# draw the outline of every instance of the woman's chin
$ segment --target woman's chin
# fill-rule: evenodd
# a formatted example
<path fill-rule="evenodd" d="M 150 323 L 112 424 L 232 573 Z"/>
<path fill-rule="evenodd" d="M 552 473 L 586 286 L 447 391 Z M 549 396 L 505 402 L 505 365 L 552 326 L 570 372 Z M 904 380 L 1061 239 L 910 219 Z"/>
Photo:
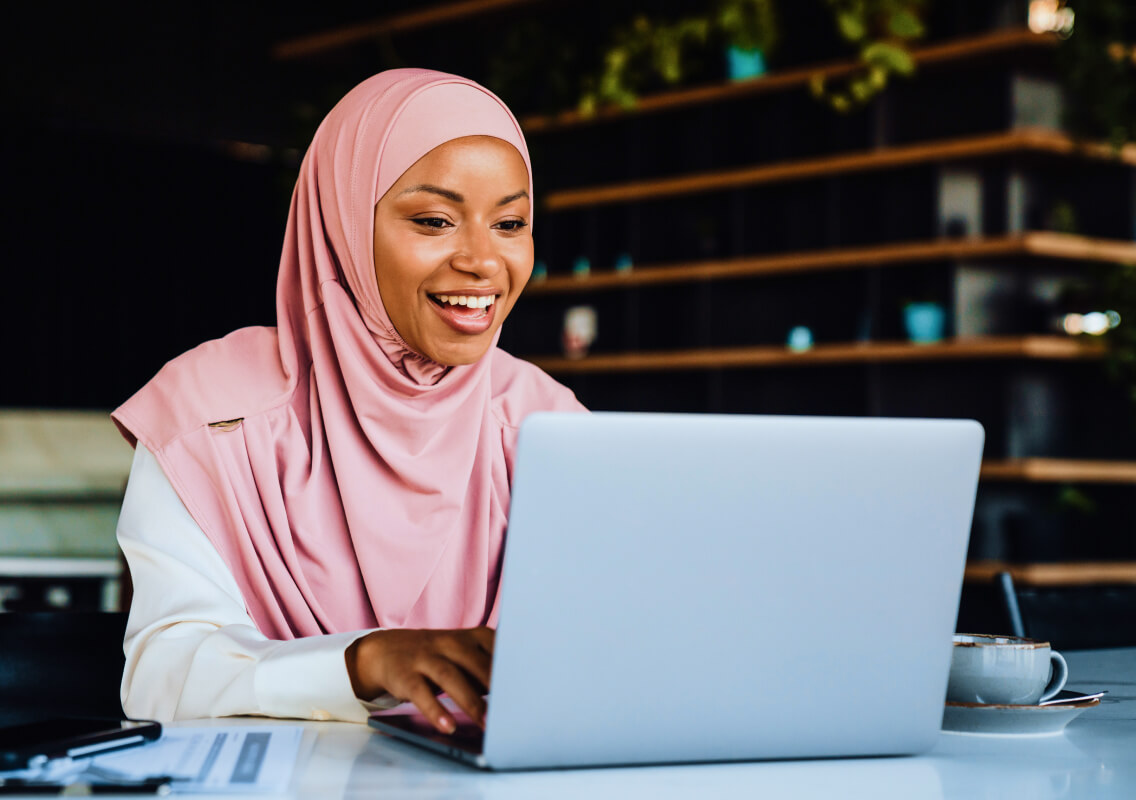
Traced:
<path fill-rule="evenodd" d="M 462 342 L 440 342 L 432 344 L 423 355 L 438 364 L 449 367 L 469 365 L 477 362 L 483 358 L 489 350 L 492 344 L 494 331 L 487 331 L 486 333 Z"/>

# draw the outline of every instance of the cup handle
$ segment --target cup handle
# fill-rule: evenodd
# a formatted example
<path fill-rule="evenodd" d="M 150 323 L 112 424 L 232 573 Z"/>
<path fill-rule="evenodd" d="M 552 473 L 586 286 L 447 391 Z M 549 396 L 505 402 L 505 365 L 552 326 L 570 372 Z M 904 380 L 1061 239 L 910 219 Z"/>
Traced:
<path fill-rule="evenodd" d="M 1051 678 L 1042 695 L 1038 702 L 1043 702 L 1051 699 L 1057 695 L 1063 688 L 1067 680 L 1068 674 L 1068 669 L 1067 664 L 1064 658 L 1059 652 L 1051 650 Z"/>

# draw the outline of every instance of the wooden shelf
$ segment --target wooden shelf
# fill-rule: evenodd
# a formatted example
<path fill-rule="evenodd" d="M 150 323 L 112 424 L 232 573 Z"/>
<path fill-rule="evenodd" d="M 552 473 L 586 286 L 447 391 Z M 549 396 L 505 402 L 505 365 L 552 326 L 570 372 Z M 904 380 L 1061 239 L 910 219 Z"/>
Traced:
<path fill-rule="evenodd" d="M 914 344 L 906 342 L 878 342 L 819 344 L 806 351 L 796 352 L 784 346 L 757 346 L 589 355 L 581 360 L 556 356 L 532 357 L 526 359 L 552 374 L 568 374 L 661 371 L 766 367 L 785 367 L 978 359 L 1017 359 L 1074 360 L 1100 357 L 1104 352 L 1099 342 L 1086 342 L 1066 336 L 1029 336 L 950 340 L 932 344 Z"/>
<path fill-rule="evenodd" d="M 827 78 L 839 77 L 848 74 L 862 66 L 859 62 L 843 61 L 769 73 L 757 79 L 681 89 L 640 97 L 633 108 L 607 107 L 591 115 L 584 115 L 572 109 L 557 114 L 527 116 L 520 121 L 527 134 L 541 133 L 636 115 L 645 114 L 781 91 L 806 88 L 813 77 L 819 74 Z M 1051 34 L 1035 34 L 1025 28 L 1000 30 L 918 48 L 913 54 L 916 64 L 925 67 L 996 55 L 1023 49 L 1052 48 L 1059 40 Z"/>
<path fill-rule="evenodd" d="M 430 8 L 348 25 L 319 33 L 287 40 L 276 44 L 271 52 L 278 61 L 308 57 L 327 51 L 334 50 L 383 35 L 404 32 L 445 23 L 455 22 L 488 12 L 499 11 L 515 6 L 530 4 L 538 0 L 464 0 Z"/>
<path fill-rule="evenodd" d="M 1136 166 L 1136 144 L 1128 144 L 1118 151 L 1106 144 L 1078 142 L 1063 132 L 1036 128 L 1018 130 L 790 161 L 783 161 L 733 169 L 635 181 L 620 184 L 553 191 L 544 196 L 544 209 L 551 211 L 683 195 L 925 164 L 1008 155 L 1041 154 L 1109 160 Z"/>
<path fill-rule="evenodd" d="M 938 240 L 796 252 L 783 254 L 739 257 L 733 259 L 638 266 L 630 271 L 593 273 L 586 277 L 556 276 L 530 282 L 525 291 L 530 294 L 576 293 L 603 290 L 826 270 L 876 267 L 978 258 L 982 259 L 1033 256 L 1067 260 L 1112 263 L 1136 263 L 1136 242 L 1096 239 L 1067 234 L 1044 232 L 1030 232 L 1011 236 Z"/>
<path fill-rule="evenodd" d="M 1136 462 L 1120 461 L 1103 461 L 1045 458 L 1024 458 L 1007 460 L 983 462 L 981 477 L 985 480 L 1000 481 L 1104 483 L 1115 484 L 1136 484 Z"/>
<path fill-rule="evenodd" d="M 1009 572 L 1017 586 L 1049 587 L 1136 583 L 1136 562 L 1125 561 L 1093 562 L 1071 562 L 1012 564 L 1000 561 L 987 560 L 968 563 L 965 572 L 965 580 L 972 582 L 992 582 L 1000 572 Z"/>

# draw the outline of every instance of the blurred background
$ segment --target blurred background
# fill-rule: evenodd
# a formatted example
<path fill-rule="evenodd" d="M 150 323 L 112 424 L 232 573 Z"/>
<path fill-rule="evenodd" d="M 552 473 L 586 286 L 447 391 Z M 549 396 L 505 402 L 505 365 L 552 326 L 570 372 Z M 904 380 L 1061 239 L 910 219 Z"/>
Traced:
<path fill-rule="evenodd" d="M 533 153 L 538 261 L 532 282 L 504 329 L 502 347 L 539 363 L 595 409 L 701 412 L 976 417 L 987 429 L 987 445 L 959 626 L 973 630 L 1008 631 L 1007 598 L 1018 600 L 1033 633 L 1070 648 L 1136 638 L 1136 149 L 1136 17 L 1125 0 L 636 0 L 389 0 L 298 5 L 229 3 L 12 6 L 3 30 L 5 312 L 0 318 L 6 364 L 0 384 L 0 606 L 6 610 L 119 608 L 124 588 L 112 530 L 132 454 L 106 417 L 171 357 L 241 326 L 274 324 L 274 281 L 289 198 L 303 152 L 320 119 L 349 87 L 384 68 L 417 65 L 464 74 L 493 88 L 520 116 Z"/>

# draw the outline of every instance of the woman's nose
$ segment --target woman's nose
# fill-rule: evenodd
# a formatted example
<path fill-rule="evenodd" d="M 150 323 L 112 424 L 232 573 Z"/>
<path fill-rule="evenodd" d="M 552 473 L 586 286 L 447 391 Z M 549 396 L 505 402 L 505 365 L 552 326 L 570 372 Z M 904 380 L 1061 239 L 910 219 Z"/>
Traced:
<path fill-rule="evenodd" d="M 496 274 L 503 266 L 503 262 L 493 239 L 492 233 L 488 231 L 470 231 L 461 238 L 461 242 L 458 250 L 454 255 L 451 261 L 454 268 L 460 271 L 472 274 L 482 278 L 489 278 Z"/>

